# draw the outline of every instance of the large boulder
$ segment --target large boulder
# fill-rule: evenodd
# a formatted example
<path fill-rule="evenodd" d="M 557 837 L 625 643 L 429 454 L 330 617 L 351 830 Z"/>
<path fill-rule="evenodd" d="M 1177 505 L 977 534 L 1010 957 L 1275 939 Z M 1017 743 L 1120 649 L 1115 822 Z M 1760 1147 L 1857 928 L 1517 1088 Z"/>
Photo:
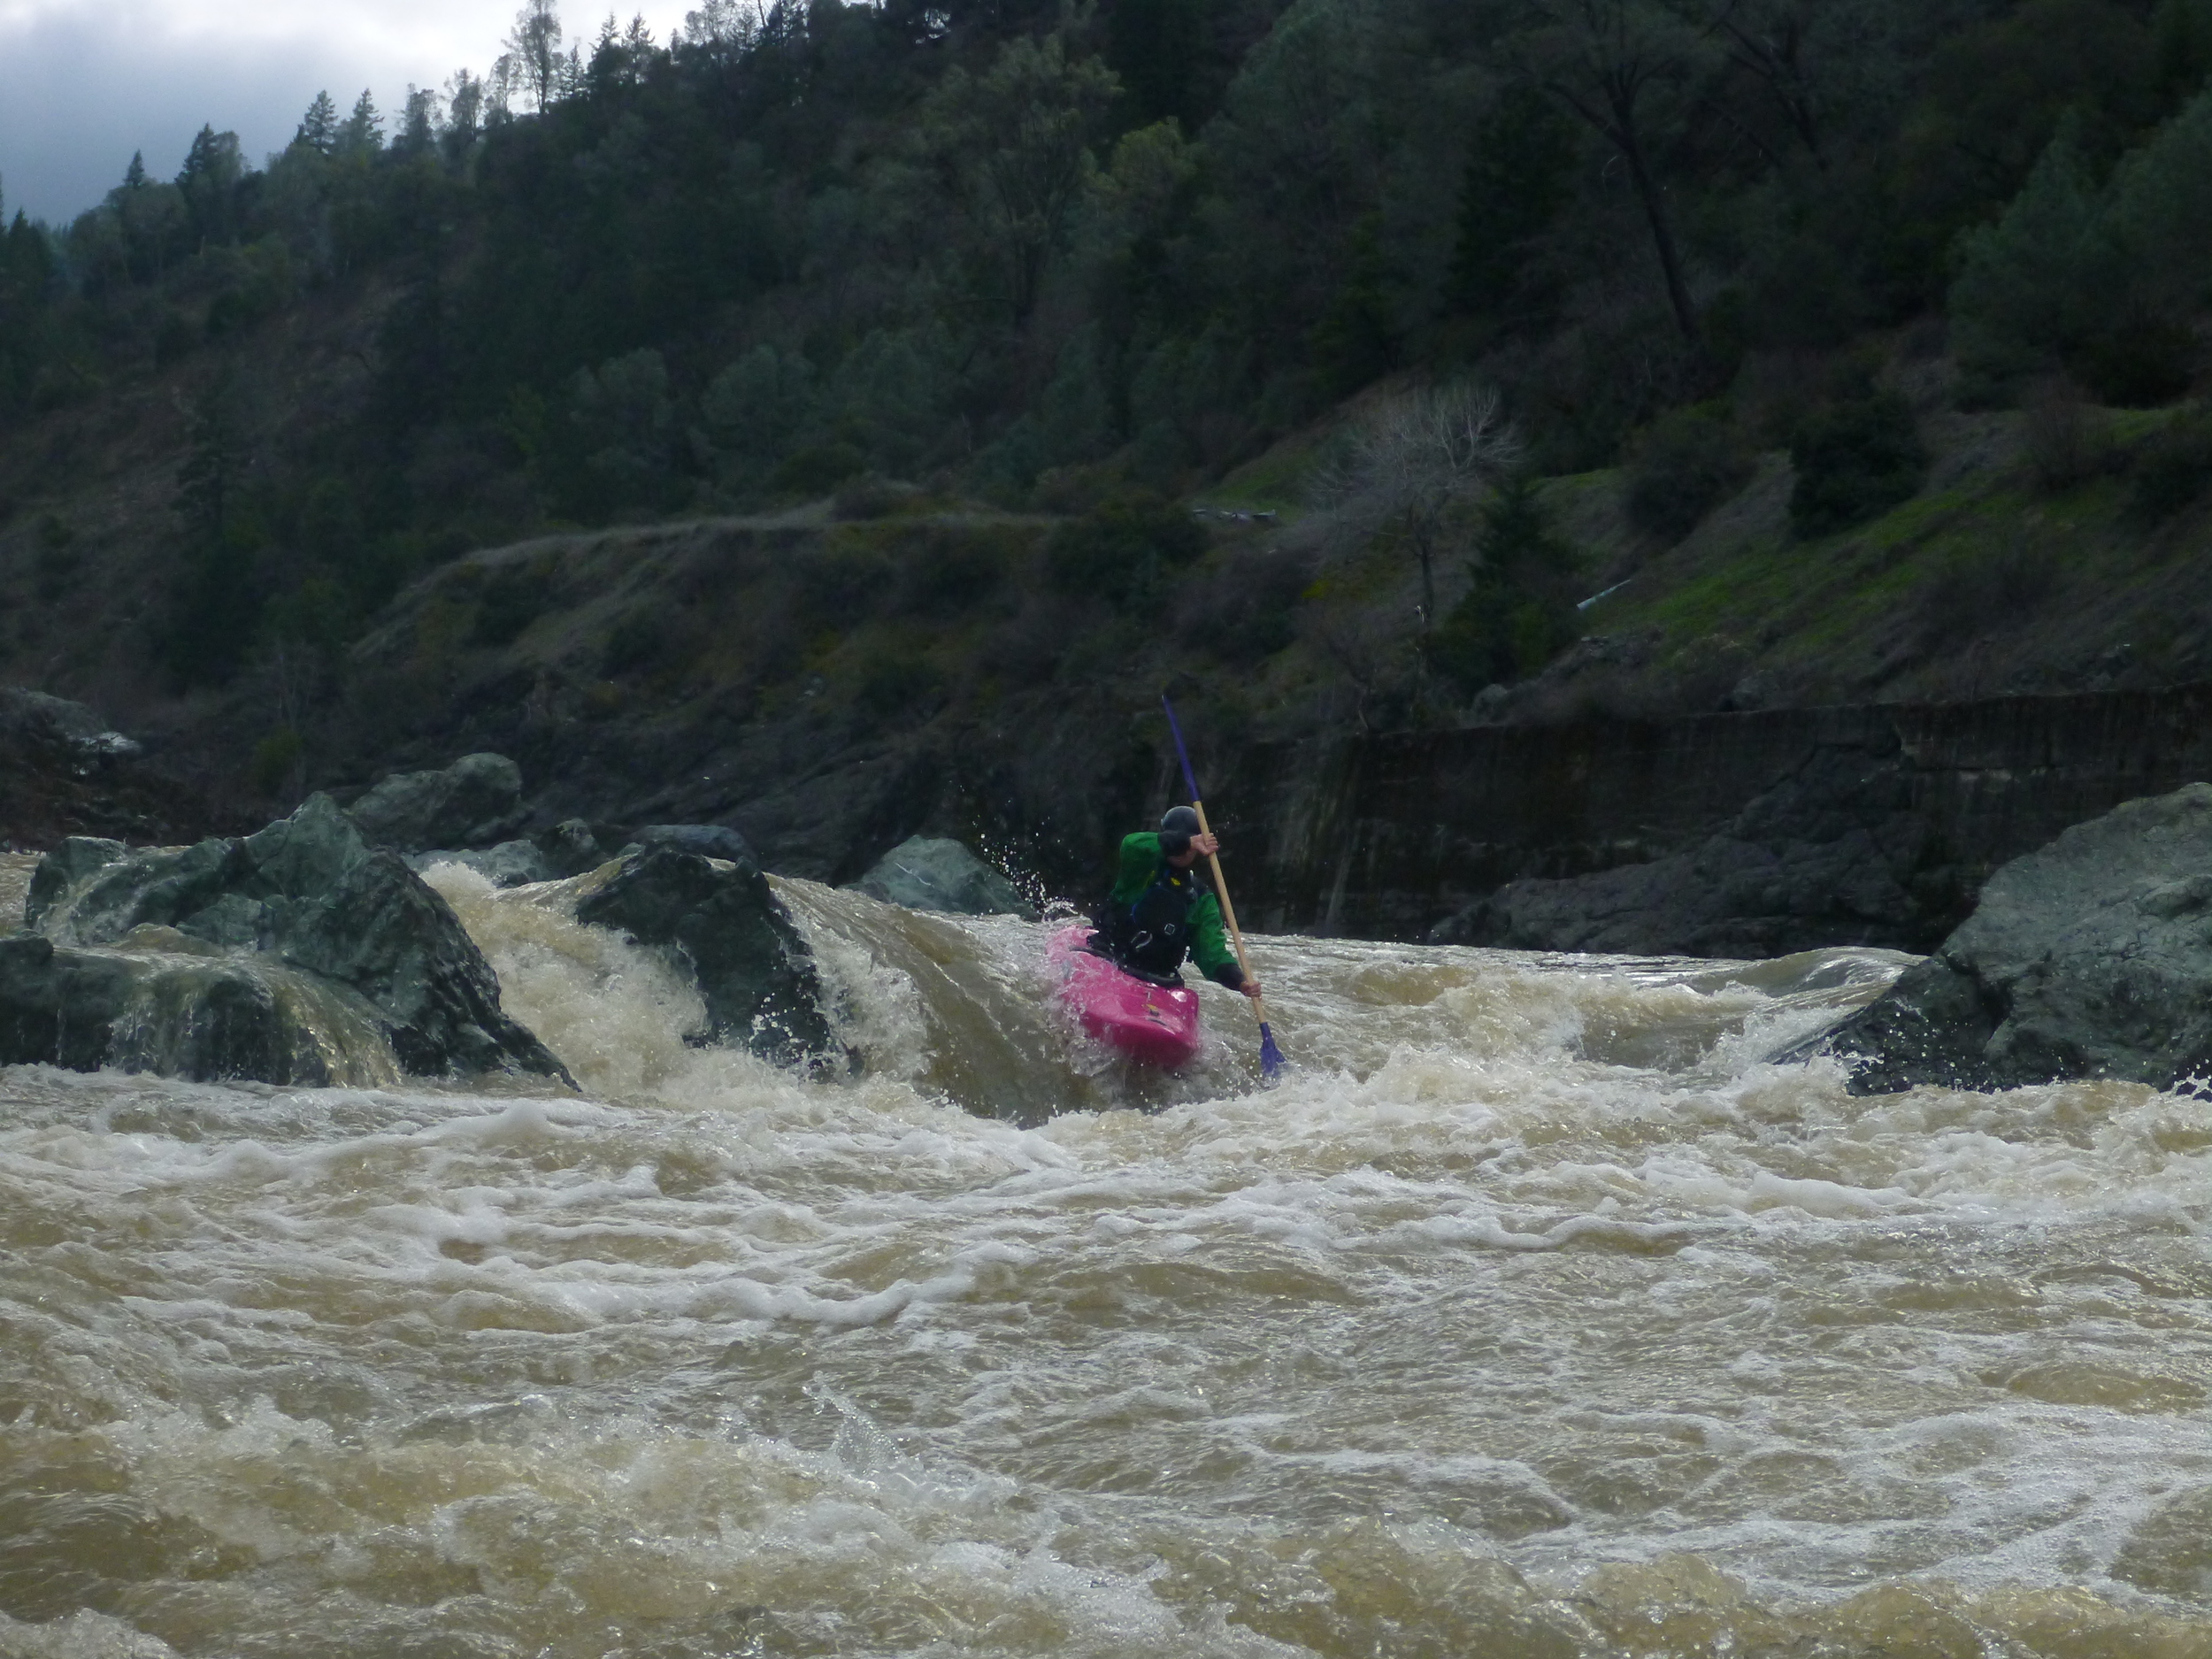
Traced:
<path fill-rule="evenodd" d="M 959 841 L 917 836 L 895 848 L 849 887 L 868 896 L 910 909 L 956 914 L 1029 914 L 1033 909 L 1005 877 Z"/>
<path fill-rule="evenodd" d="M 2212 1071 L 2212 787 L 2199 782 L 2170 795 L 2131 802 L 1993 872 L 1970 918 L 1879 999 L 1807 1048 L 1842 1056 L 1853 1067 L 1850 1087 L 1855 1094 L 1891 1093 L 1924 1083 L 1986 1091 L 2064 1079 L 2113 1078 L 2164 1087 Z"/>
<path fill-rule="evenodd" d="M 497 754 L 480 753 L 464 757 L 444 769 L 396 774 L 387 778 L 353 802 L 349 813 L 370 845 L 405 853 L 487 846 L 509 837 L 523 822 L 521 772 L 514 762 Z"/>
<path fill-rule="evenodd" d="M 244 960 L 172 930 L 148 926 L 114 949 L 72 949 L 35 933 L 0 940 L 0 1063 L 42 1063 L 88 1071 L 104 1067 L 208 1080 L 246 1079 L 288 1085 L 365 1087 L 396 1082 L 400 1074 L 377 1010 L 356 992 L 268 960 Z"/>
<path fill-rule="evenodd" d="M 42 863 L 27 912 L 29 933 L 14 941 L 0 988 L 0 1063 L 113 1065 L 196 1078 L 253 1078 L 279 1083 L 329 1080 L 370 1041 L 406 1074 L 463 1077 L 490 1071 L 567 1077 L 544 1044 L 501 1010 L 496 978 L 448 905 L 391 851 L 372 849 L 347 814 L 319 794 L 289 817 L 250 836 L 128 854 L 116 842 L 74 839 Z"/>
<path fill-rule="evenodd" d="M 100 716 L 86 705 L 36 691 L 16 687 L 0 687 L 0 736 L 62 746 L 83 757 L 134 757 L 142 751 L 136 741 L 110 728 Z"/>
<path fill-rule="evenodd" d="M 849 1059 L 830 1026 L 811 952 L 758 867 L 716 860 L 664 843 L 628 853 L 610 879 L 580 900 L 574 912 L 579 922 L 618 930 L 637 945 L 657 949 L 692 977 L 706 1007 L 707 1026 L 688 1035 L 693 1042 L 741 1045 L 778 1064 L 818 1066 L 839 1064 Z"/>

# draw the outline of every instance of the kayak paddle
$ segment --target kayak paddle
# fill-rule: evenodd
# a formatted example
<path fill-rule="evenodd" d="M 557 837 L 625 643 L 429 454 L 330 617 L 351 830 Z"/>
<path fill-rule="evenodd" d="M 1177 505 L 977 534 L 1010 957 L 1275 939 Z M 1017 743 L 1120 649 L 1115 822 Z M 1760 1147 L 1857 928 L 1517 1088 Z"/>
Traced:
<path fill-rule="evenodd" d="M 1218 901 L 1242 972 L 1248 979 L 1256 979 L 1225 884 L 1217 854 L 1209 856 Z M 1211 835 L 1182 733 L 1169 698 L 1164 694 L 1162 702 L 1202 833 Z M 1264 1079 L 1274 1079 L 1286 1062 L 1272 1036 L 1263 997 L 1256 996 L 1252 999 L 1262 1038 L 1261 1069 Z"/>

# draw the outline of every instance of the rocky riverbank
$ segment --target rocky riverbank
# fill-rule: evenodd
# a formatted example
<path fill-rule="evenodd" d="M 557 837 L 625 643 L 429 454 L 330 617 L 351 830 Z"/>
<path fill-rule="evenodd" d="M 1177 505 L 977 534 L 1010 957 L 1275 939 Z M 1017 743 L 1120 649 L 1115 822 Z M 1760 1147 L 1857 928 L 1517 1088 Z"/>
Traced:
<path fill-rule="evenodd" d="M 21 928 L 0 935 L 0 1063 L 146 1071 L 198 1079 L 368 1086 L 411 1076 L 467 1079 L 495 1072 L 571 1082 L 544 1042 L 503 1010 L 497 978 L 447 902 L 410 864 L 445 857 L 416 844 L 442 831 L 480 839 L 514 826 L 517 771 L 503 757 L 480 754 L 442 771 L 389 780 L 349 812 L 324 794 L 252 835 L 132 851 L 118 840 L 73 836 L 39 861 L 22 899 Z M 694 1042 L 746 1048 L 781 1064 L 835 1065 L 849 1059 L 832 1033 L 809 949 L 741 838 L 722 826 L 661 826 L 608 856 L 583 826 L 562 826 L 546 840 L 573 853 L 590 841 L 593 868 L 550 890 L 579 923 L 613 929 L 692 980 L 707 1012 Z M 543 861 L 535 843 L 506 842 Z"/>
<path fill-rule="evenodd" d="M 1892 1093 L 1923 1084 L 1982 1091 L 2099 1078 L 2200 1089 L 2212 1080 L 2212 947 L 2205 920 L 2212 911 L 2212 785 L 2197 783 L 2170 795 L 2131 802 L 2003 866 L 1990 878 L 1971 916 L 1924 960 L 1907 971 L 1883 996 L 1797 1053 L 1832 1053 L 1847 1064 L 1855 1094 Z"/>

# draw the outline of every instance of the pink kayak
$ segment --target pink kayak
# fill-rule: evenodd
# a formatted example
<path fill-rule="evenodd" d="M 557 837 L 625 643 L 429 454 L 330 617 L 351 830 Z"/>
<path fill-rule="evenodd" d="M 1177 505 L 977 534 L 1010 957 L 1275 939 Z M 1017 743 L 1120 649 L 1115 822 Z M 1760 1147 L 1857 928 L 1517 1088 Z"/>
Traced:
<path fill-rule="evenodd" d="M 1058 995 L 1072 1008 L 1087 1034 L 1134 1060 L 1169 1071 L 1188 1064 L 1202 1046 L 1198 995 L 1186 986 L 1154 984 L 1122 970 L 1110 961 L 1085 949 L 1094 931 L 1085 924 L 1056 933 L 1048 945 L 1048 960 L 1059 982 Z"/>

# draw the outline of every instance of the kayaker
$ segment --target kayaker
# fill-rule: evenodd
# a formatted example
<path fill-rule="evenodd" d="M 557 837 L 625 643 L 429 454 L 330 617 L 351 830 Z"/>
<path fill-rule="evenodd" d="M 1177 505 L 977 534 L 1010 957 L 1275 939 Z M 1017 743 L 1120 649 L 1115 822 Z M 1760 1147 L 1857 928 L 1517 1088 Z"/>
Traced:
<path fill-rule="evenodd" d="M 1120 844 L 1118 875 L 1108 902 L 1094 920 L 1094 947 L 1128 971 L 1156 979 L 1174 979 L 1187 953 L 1208 978 L 1253 998 L 1262 995 L 1258 979 L 1246 977 L 1226 937 L 1218 901 L 1196 868 L 1198 860 L 1218 853 L 1218 839 L 1202 832 L 1198 816 L 1190 806 L 1176 806 L 1164 814 L 1157 832 L 1130 833 Z"/>

